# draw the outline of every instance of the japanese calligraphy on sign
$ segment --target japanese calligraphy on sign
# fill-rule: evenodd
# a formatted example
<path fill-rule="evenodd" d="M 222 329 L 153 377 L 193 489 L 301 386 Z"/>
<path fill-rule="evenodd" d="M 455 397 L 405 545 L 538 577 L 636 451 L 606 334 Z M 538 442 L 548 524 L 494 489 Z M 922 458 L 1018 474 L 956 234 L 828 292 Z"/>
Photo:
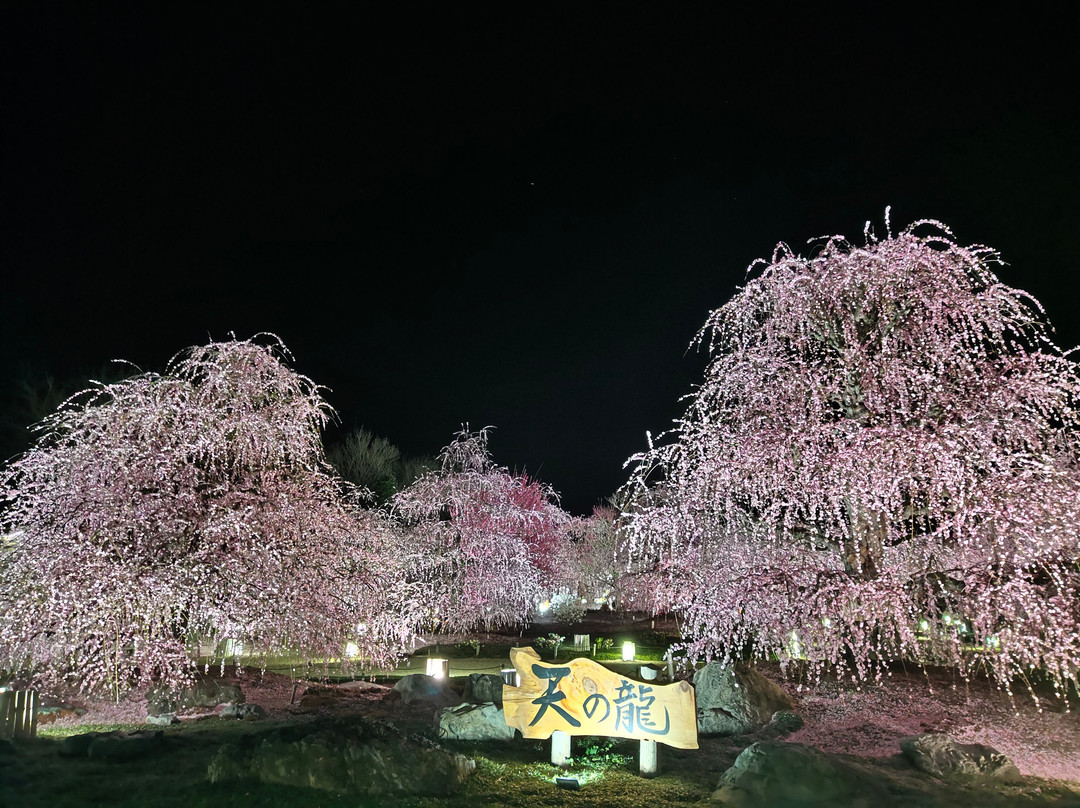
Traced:
<path fill-rule="evenodd" d="M 532 648 L 511 648 L 511 661 L 520 676 L 520 686 L 503 685 L 504 714 L 507 725 L 520 729 L 524 738 L 547 738 L 557 729 L 572 735 L 608 736 L 657 741 L 674 747 L 698 749 L 697 738 L 696 708 L 693 688 L 685 681 L 667 685 L 632 680 L 607 669 L 590 659 L 580 658 L 564 663 L 544 663 Z"/>

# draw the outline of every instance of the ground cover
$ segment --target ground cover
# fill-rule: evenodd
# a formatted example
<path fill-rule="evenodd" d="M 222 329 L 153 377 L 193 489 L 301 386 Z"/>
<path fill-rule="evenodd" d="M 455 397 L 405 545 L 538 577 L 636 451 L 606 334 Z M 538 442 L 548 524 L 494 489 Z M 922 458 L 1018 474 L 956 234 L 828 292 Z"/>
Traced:
<path fill-rule="evenodd" d="M 765 672 L 787 689 L 806 725 L 785 739 L 849 757 L 887 785 L 898 806 L 1031 805 L 1080 806 L 1080 715 L 1045 702 L 1041 710 L 1029 699 L 1010 700 L 985 681 L 962 682 L 949 669 L 895 670 L 879 684 L 861 687 L 828 677 L 812 686 L 782 679 L 778 667 L 765 665 Z M 121 703 L 85 702 L 88 713 L 41 727 L 39 740 L 17 744 L 13 753 L 0 757 L 0 804 L 34 807 L 99 804 L 113 806 L 356 806 L 357 800 L 305 789 L 240 782 L 210 784 L 206 778 L 208 763 L 223 743 L 275 726 L 354 716 L 390 722 L 408 731 L 434 738 L 434 707 L 389 698 L 387 687 L 348 686 L 353 677 L 331 667 L 329 677 L 295 677 L 292 671 L 247 669 L 241 676 L 229 665 L 221 681 L 241 684 L 247 701 L 264 707 L 269 715 L 265 721 L 231 721 L 193 716 L 165 730 L 160 750 L 147 758 L 120 764 L 58 757 L 58 744 L 64 735 L 99 730 L 144 728 L 145 703 L 137 692 Z M 637 776 L 636 742 L 601 739 L 575 739 L 572 771 L 583 782 L 580 792 L 559 790 L 546 742 L 518 740 L 510 744 L 445 744 L 477 760 L 476 772 L 455 795 L 444 798 L 414 798 L 379 804 L 407 808 L 463 808 L 467 805 L 686 806 L 707 804 L 720 776 L 757 736 L 748 735 L 725 738 L 700 738 L 700 750 L 661 749 L 662 776 L 649 781 Z M 958 741 L 990 744 L 1011 757 L 1025 776 L 1024 784 L 991 790 L 943 786 L 898 762 L 899 738 L 928 731 L 945 732 Z M 490 672 L 506 664 L 501 651 L 536 639 L 528 633 L 518 637 L 483 636 L 480 657 L 454 637 L 431 638 L 430 649 L 451 657 L 451 685 L 461 692 L 472 670 Z M 398 676 L 421 669 L 427 645 L 397 670 L 364 677 L 389 687 Z M 609 624 L 606 636 L 641 636 L 651 624 L 617 630 Z M 542 624 L 533 630 L 547 635 L 554 627 Z"/>

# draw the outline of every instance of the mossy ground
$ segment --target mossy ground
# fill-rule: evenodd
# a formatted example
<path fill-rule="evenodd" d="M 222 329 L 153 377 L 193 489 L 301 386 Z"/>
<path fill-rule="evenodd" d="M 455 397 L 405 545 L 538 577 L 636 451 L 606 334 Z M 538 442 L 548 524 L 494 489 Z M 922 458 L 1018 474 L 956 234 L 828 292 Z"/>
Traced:
<path fill-rule="evenodd" d="M 519 740 L 510 744 L 446 744 L 476 760 L 477 770 L 455 794 L 445 797 L 417 797 L 359 802 L 356 797 L 247 781 L 212 784 L 205 779 L 209 762 L 220 746 L 247 732 L 264 732 L 278 722 L 247 723 L 212 720 L 166 728 L 161 748 L 143 759 L 122 763 L 58 757 L 59 738 L 74 732 L 146 728 L 127 725 L 85 725 L 75 728 L 47 728 L 37 740 L 20 742 L 0 766 L 0 805 L 30 808 L 95 805 L 145 807 L 245 806 L 326 807 L 368 805 L 426 808 L 464 808 L 468 806 L 649 806 L 689 806 L 706 804 L 719 771 L 707 771 L 676 749 L 665 760 L 667 772 L 649 781 L 637 775 L 636 742 L 602 741 L 589 750 L 583 740 L 575 740 L 575 763 L 565 772 L 550 765 L 548 743 Z M 577 775 L 584 784 L 578 792 L 558 788 L 554 777 L 567 773 Z"/>

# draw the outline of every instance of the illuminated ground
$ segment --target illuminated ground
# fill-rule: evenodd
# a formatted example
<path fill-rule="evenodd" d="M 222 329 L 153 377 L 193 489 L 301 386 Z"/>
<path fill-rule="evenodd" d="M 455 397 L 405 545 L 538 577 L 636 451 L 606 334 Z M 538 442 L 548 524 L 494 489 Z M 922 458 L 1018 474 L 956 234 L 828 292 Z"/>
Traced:
<path fill-rule="evenodd" d="M 799 690 L 798 683 L 785 682 L 807 724 L 788 739 L 831 752 L 859 756 L 852 759 L 887 782 L 899 805 L 1029 805 L 1080 806 L 1080 715 L 1051 703 L 1040 712 L 1029 699 L 1014 704 L 984 682 L 961 683 L 945 670 L 897 670 L 880 685 L 858 691 L 853 684 L 829 681 Z M 137 695 L 119 705 L 90 702 L 88 715 L 42 727 L 39 741 L 18 744 L 14 756 L 0 757 L 0 806 L 90 805 L 195 806 L 357 805 L 356 801 L 309 790 L 258 785 L 211 785 L 204 780 L 208 760 L 220 746 L 238 733 L 257 731 L 277 722 L 292 723 L 353 715 L 389 721 L 411 731 L 432 735 L 433 708 L 388 698 L 386 689 L 364 691 L 293 678 L 289 664 L 261 675 L 251 668 L 239 678 L 227 667 L 226 679 L 240 682 L 248 701 L 267 708 L 270 722 L 189 721 L 167 730 L 164 751 L 147 760 L 123 764 L 58 759 L 55 746 L 59 735 L 141 723 L 146 705 Z M 453 798 L 400 801 L 401 806 L 524 805 L 627 806 L 706 805 L 719 777 L 754 737 L 702 738 L 699 751 L 661 749 L 662 776 L 649 782 L 636 776 L 636 741 L 576 741 L 576 770 L 585 784 L 579 793 L 557 789 L 546 743 L 520 740 L 508 745 L 461 744 L 458 748 L 478 761 L 477 773 Z M 1008 754 L 1027 778 L 1023 786 L 994 791 L 942 787 L 904 767 L 896 757 L 900 737 L 927 731 L 943 731 L 959 741 L 987 743 Z M 489 651 L 532 642 L 537 635 L 574 633 L 555 624 L 539 624 L 522 636 L 484 635 L 479 658 L 457 645 L 461 638 L 437 637 L 439 654 L 450 651 L 452 683 L 460 689 L 471 671 L 494 672 L 506 665 L 505 656 L 488 656 Z M 652 631 L 652 623 L 596 614 L 587 633 L 619 640 Z M 433 642 L 394 672 L 386 672 L 376 679 L 391 685 L 394 677 L 420 670 L 424 655 L 437 649 Z M 674 628 L 660 623 L 657 632 Z"/>

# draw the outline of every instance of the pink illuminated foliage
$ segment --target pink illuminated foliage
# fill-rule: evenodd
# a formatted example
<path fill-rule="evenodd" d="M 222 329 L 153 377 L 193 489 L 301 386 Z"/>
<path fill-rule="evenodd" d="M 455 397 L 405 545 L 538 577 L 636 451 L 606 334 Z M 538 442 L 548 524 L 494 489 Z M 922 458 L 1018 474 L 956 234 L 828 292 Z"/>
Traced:
<path fill-rule="evenodd" d="M 620 570 L 616 556 L 617 544 L 616 524 L 618 514 L 611 505 L 597 505 L 588 517 L 573 517 L 567 525 L 565 554 L 567 561 L 564 586 L 576 595 L 591 601 L 596 598 L 607 596 L 614 598 L 617 593 Z"/>
<path fill-rule="evenodd" d="M 655 607 L 683 610 L 693 653 L 731 659 L 743 654 L 807 659 L 811 672 L 833 665 L 857 681 L 881 675 L 887 661 L 900 658 L 957 665 L 965 676 L 984 669 L 1007 691 L 1037 670 L 1049 678 L 1061 698 L 1076 684 L 1080 652 L 1080 375 L 1076 364 L 1051 342 L 1037 300 L 1001 283 L 990 268 L 1001 261 L 988 247 L 960 247 L 944 225 L 926 220 L 881 241 L 866 229 L 866 247 L 856 248 L 833 236 L 813 259 L 799 258 L 781 243 L 771 261 L 752 264 L 753 276 L 731 301 L 711 313 L 697 339 L 711 354 L 705 378 L 665 443 L 636 456 L 624 520 L 635 569 L 651 581 Z"/>
<path fill-rule="evenodd" d="M 405 525 L 413 550 L 409 563 L 417 600 L 428 606 L 427 627 L 453 632 L 511 626 L 526 622 L 537 603 L 547 597 L 567 562 L 562 554 L 568 517 L 555 502 L 554 492 L 544 484 L 495 465 L 488 449 L 488 429 L 471 434 L 466 426 L 440 454 L 441 468 L 420 477 L 392 499 L 392 514 Z"/>
<path fill-rule="evenodd" d="M 0 559 L 0 668 L 53 688 L 72 685 L 87 691 L 111 689 L 117 696 L 135 684 L 153 681 L 175 686 L 189 680 L 199 640 L 233 638 L 252 651 L 339 656 L 346 640 L 355 641 L 366 658 L 387 659 L 393 646 L 407 637 L 407 620 L 387 603 L 394 582 L 395 532 L 386 518 L 350 505 L 350 488 L 334 476 L 323 455 L 320 433 L 331 413 L 317 386 L 285 365 L 286 348 L 274 337 L 268 345 L 234 340 L 193 348 L 175 357 L 164 374 L 143 374 L 112 384 L 97 384 L 62 406 L 39 425 L 40 436 L 31 450 L 2 471 L 4 542 Z"/>

